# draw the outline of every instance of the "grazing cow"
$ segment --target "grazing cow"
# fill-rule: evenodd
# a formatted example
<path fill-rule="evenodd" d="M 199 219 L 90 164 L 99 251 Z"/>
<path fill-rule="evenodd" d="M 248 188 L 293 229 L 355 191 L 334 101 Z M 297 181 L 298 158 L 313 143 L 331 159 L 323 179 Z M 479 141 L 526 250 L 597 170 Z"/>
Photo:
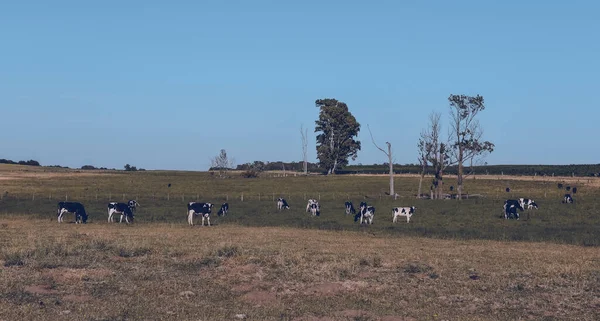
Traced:
<path fill-rule="evenodd" d="M 365 209 L 364 214 L 361 210 L 361 213 L 360 224 L 363 224 L 363 221 L 366 224 L 373 224 L 373 221 L 375 212 L 375 208 L 372 206 L 367 206 Z"/>
<path fill-rule="evenodd" d="M 313 216 L 320 216 L 320 206 L 318 202 L 316 202 L 310 205 L 310 211 Z"/>
<path fill-rule="evenodd" d="M 217 214 L 219 216 L 225 216 L 227 213 L 229 209 L 229 207 L 228 203 L 223 203 L 221 206 L 221 207 Z"/>
<path fill-rule="evenodd" d="M 538 209 L 538 205 L 536 204 L 534 200 L 524 198 L 520 198 L 519 201 L 520 206 L 524 209 L 532 209 L 530 208 Z"/>
<path fill-rule="evenodd" d="M 569 204 L 574 202 L 574 200 L 571 195 L 572 194 L 565 194 L 562 202 L 563 203 Z"/>
<path fill-rule="evenodd" d="M 393 208 L 392 212 L 393 214 L 393 223 L 397 223 L 397 218 L 401 216 L 405 216 L 407 220 L 407 223 L 409 223 L 411 216 L 415 214 L 416 207 L 412 206 L 410 207 L 399 207 Z"/>
<path fill-rule="evenodd" d="M 127 223 L 133 222 L 136 209 L 139 205 L 136 200 L 131 200 L 126 203 L 110 202 L 107 207 L 108 211 L 108 223 L 113 222 L 113 217 L 115 213 L 121 215 L 119 222 L 122 223 L 124 216 Z"/>
<path fill-rule="evenodd" d="M 352 203 L 353 202 L 347 201 L 345 203 L 345 209 L 346 215 L 352 214 L 356 214 L 355 208 L 354 207 Z"/>
<path fill-rule="evenodd" d="M 518 210 L 524 211 L 524 209 L 521 205 L 520 201 L 518 200 L 506 200 L 503 207 L 504 211 L 504 215 L 505 219 L 508 219 L 513 217 L 517 219 L 518 220 L 520 216 L 519 215 Z"/>
<path fill-rule="evenodd" d="M 202 226 L 204 226 L 204 220 L 207 219 L 208 225 L 210 227 L 210 216 L 213 204 L 209 203 L 205 203 L 189 202 L 188 205 L 188 221 L 189 225 L 193 226 L 193 217 L 196 215 L 202 215 Z"/>
<path fill-rule="evenodd" d="M 82 223 L 87 223 L 88 216 L 83 205 L 78 202 L 59 202 L 58 205 L 57 215 L 59 223 L 63 222 L 63 215 L 66 213 L 74 213 L 75 217 L 75 224 Z"/>
<path fill-rule="evenodd" d="M 277 209 L 279 210 L 284 209 L 288 209 L 290 208 L 287 202 L 284 198 L 278 198 L 277 203 Z"/>
<path fill-rule="evenodd" d="M 317 200 L 313 199 L 309 199 L 306 207 L 306 212 L 310 212 L 312 207 L 312 204 L 318 204 Z"/>

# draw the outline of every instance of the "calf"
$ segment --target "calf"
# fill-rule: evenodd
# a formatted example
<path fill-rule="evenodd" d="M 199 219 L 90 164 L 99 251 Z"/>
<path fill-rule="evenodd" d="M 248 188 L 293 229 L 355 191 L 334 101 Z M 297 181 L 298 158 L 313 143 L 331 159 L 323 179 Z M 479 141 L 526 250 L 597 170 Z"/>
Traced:
<path fill-rule="evenodd" d="M 532 209 L 530 208 L 538 209 L 538 205 L 536 204 L 534 200 L 523 198 L 521 198 L 518 200 L 520 205 L 523 209 Z"/>
<path fill-rule="evenodd" d="M 78 202 L 59 202 L 58 205 L 57 215 L 59 223 L 63 222 L 63 217 L 64 213 L 74 213 L 75 217 L 75 224 L 82 223 L 87 223 L 88 216 L 83 205 Z"/>
<path fill-rule="evenodd" d="M 320 216 L 320 206 L 318 202 L 316 202 L 310 205 L 310 211 L 313 216 Z"/>
<path fill-rule="evenodd" d="M 109 223 L 113 222 L 113 214 L 121 214 L 119 222 L 123 222 L 123 217 L 125 217 L 126 224 L 127 223 L 133 222 L 134 216 L 135 205 L 138 202 L 132 201 L 127 202 L 129 203 L 124 203 L 110 202 L 107 207 L 108 209 L 108 221 Z"/>
<path fill-rule="evenodd" d="M 415 213 L 416 207 L 412 206 L 410 207 L 397 207 L 392 209 L 393 217 L 393 223 L 397 222 L 398 217 L 403 216 L 405 216 L 407 220 L 407 223 L 409 223 L 410 219 Z"/>
<path fill-rule="evenodd" d="M 306 212 L 310 212 L 313 204 L 318 204 L 318 202 L 314 199 L 309 199 L 306 207 Z"/>
<path fill-rule="evenodd" d="M 202 215 L 202 226 L 204 226 L 204 220 L 207 219 L 208 225 L 210 227 L 210 216 L 213 204 L 209 203 L 205 203 L 189 202 L 188 205 L 188 224 L 193 226 L 193 217 L 196 215 Z"/>
<path fill-rule="evenodd" d="M 375 212 L 375 208 L 372 206 L 367 206 L 365 209 L 364 214 L 361 210 L 361 213 L 360 224 L 363 224 L 363 221 L 366 224 L 373 224 L 373 221 Z"/>
<path fill-rule="evenodd" d="M 221 207 L 217 214 L 219 216 L 225 216 L 227 214 L 229 207 L 228 203 L 223 203 L 221 206 Z"/>
<path fill-rule="evenodd" d="M 278 198 L 277 203 L 277 209 L 279 210 L 284 209 L 288 209 L 290 208 L 287 202 L 284 198 Z"/>
<path fill-rule="evenodd" d="M 563 198 L 562 204 L 563 203 L 569 204 L 574 202 L 574 200 L 571 195 L 572 194 L 565 194 Z"/>
<path fill-rule="evenodd" d="M 347 201 L 345 203 L 345 209 L 346 215 L 352 214 L 356 214 L 355 208 L 354 207 L 352 203 L 353 202 Z"/>
<path fill-rule="evenodd" d="M 521 205 L 520 201 L 518 200 L 506 200 L 503 207 L 504 211 L 504 215 L 505 219 L 513 218 L 513 217 L 517 219 L 518 220 L 520 216 L 519 215 L 518 210 L 524 211 L 524 209 Z"/>

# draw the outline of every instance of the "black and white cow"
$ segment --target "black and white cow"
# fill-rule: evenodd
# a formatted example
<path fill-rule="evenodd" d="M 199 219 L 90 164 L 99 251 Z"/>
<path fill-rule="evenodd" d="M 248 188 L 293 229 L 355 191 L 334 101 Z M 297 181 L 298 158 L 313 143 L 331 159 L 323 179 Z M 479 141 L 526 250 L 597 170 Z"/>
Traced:
<path fill-rule="evenodd" d="M 361 211 L 360 224 L 364 224 L 362 223 L 369 224 L 373 224 L 373 222 L 375 211 L 375 207 L 371 206 L 367 206 L 364 211 L 365 212 Z"/>
<path fill-rule="evenodd" d="M 214 204 L 208 203 L 188 202 L 188 224 L 193 226 L 193 217 L 196 215 L 202 215 L 202 226 L 204 226 L 204 220 L 207 219 L 208 225 L 210 227 L 210 216 L 213 205 Z"/>
<path fill-rule="evenodd" d="M 223 203 L 221 206 L 221 207 L 217 214 L 219 216 L 224 216 L 228 213 L 229 207 L 228 203 Z"/>
<path fill-rule="evenodd" d="M 519 216 L 518 210 L 524 211 L 524 209 L 521 205 L 521 204 L 519 200 L 506 200 L 503 207 L 504 211 L 504 215 L 505 219 L 513 218 L 513 217 L 519 220 L 520 214 Z"/>
<path fill-rule="evenodd" d="M 410 219 L 415 213 L 416 207 L 412 206 L 410 207 L 397 207 L 392 209 L 393 217 L 393 223 L 397 222 L 398 217 L 403 216 L 405 216 L 407 220 L 407 223 L 409 223 Z"/>
<path fill-rule="evenodd" d="M 311 212 L 311 209 L 313 204 L 318 204 L 317 200 L 313 199 L 309 199 L 306 207 L 306 212 Z"/>
<path fill-rule="evenodd" d="M 134 218 L 134 213 L 137 202 L 132 200 L 127 203 L 110 202 L 107 207 L 108 209 L 108 221 L 109 223 L 113 222 L 113 218 L 114 214 L 121 214 L 119 222 L 122 222 L 124 217 L 127 224 L 128 223 L 133 222 Z"/>
<path fill-rule="evenodd" d="M 311 204 L 310 207 L 310 211 L 313 216 L 320 216 L 320 207 L 319 203 L 315 201 L 315 203 Z"/>
<path fill-rule="evenodd" d="M 355 213 L 354 220 L 354 222 L 357 222 L 362 219 L 361 218 L 363 214 L 364 213 L 365 213 L 368 206 L 366 202 L 364 202 L 364 201 L 360 203 L 359 208 L 359 212 Z"/>
<path fill-rule="evenodd" d="M 63 215 L 66 213 L 74 213 L 75 217 L 75 223 L 87 223 L 88 216 L 83 205 L 78 202 L 59 202 L 58 205 L 57 215 L 59 223 L 63 222 Z"/>
<path fill-rule="evenodd" d="M 354 207 L 352 203 L 353 202 L 347 201 L 345 203 L 345 211 L 346 215 L 352 214 L 356 214 L 355 208 Z"/>
<path fill-rule="evenodd" d="M 563 198 L 563 199 L 562 203 L 571 204 L 569 203 L 574 203 L 574 199 L 572 198 L 571 194 L 565 194 Z"/>
<path fill-rule="evenodd" d="M 532 209 L 530 208 L 538 209 L 538 206 L 535 201 L 531 199 L 521 198 L 519 200 L 520 206 L 524 209 Z"/>
<path fill-rule="evenodd" d="M 290 207 L 287 202 L 284 198 L 278 198 L 277 203 L 277 208 L 278 210 L 285 209 L 289 209 Z"/>

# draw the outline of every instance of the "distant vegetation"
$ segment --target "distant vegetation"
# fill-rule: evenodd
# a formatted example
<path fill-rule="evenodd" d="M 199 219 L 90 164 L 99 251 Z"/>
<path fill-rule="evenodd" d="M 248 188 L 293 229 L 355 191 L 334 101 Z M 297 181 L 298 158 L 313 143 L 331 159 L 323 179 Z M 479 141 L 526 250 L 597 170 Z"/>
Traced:
<path fill-rule="evenodd" d="M 20 161 L 16 162 L 11 160 L 5 159 L 0 159 L 0 164 L 6 164 L 21 165 L 36 166 L 40 166 L 40 164 L 38 161 L 32 160 L 24 161 Z"/>

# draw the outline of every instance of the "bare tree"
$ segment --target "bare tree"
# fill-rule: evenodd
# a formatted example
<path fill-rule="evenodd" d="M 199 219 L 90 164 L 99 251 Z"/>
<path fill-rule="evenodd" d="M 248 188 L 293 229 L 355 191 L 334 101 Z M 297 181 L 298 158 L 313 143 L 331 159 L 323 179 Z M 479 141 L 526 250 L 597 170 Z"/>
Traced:
<path fill-rule="evenodd" d="M 392 196 L 396 199 L 396 195 L 394 189 L 394 181 L 393 162 L 393 155 L 391 149 L 391 145 L 389 142 L 385 142 L 388 148 L 387 152 L 376 144 L 369 126 L 368 127 L 368 128 L 373 144 L 388 157 L 390 184 L 390 196 Z"/>
<path fill-rule="evenodd" d="M 308 149 L 308 139 L 307 141 L 308 135 L 308 129 L 304 129 L 302 125 L 301 126 L 300 131 L 302 139 L 302 145 L 303 163 L 303 167 L 304 175 L 308 175 L 308 164 L 307 160 L 308 156 L 307 157 Z"/>
<path fill-rule="evenodd" d="M 458 199 L 462 198 L 464 174 L 464 162 L 470 162 L 472 170 L 473 161 L 479 162 L 482 157 L 494 151 L 494 144 L 488 141 L 481 141 L 483 135 L 483 131 L 476 117 L 480 111 L 485 110 L 484 100 L 482 96 L 450 95 L 448 99 L 450 106 L 451 121 L 450 136 L 450 155 L 452 162 L 458 164 L 457 187 Z"/>
<path fill-rule="evenodd" d="M 430 164 L 434 172 L 434 177 L 432 181 L 431 196 L 432 199 L 438 198 L 442 198 L 443 194 L 443 174 L 445 169 L 449 164 L 449 160 L 447 152 L 447 145 L 441 141 L 441 134 L 440 113 L 432 112 L 429 116 L 429 123 L 427 129 L 423 130 L 420 137 L 418 145 L 419 149 L 419 160 L 422 167 L 421 178 L 419 184 L 418 198 L 419 196 L 420 198 L 422 181 L 427 166 Z"/>
<path fill-rule="evenodd" d="M 234 163 L 234 160 L 229 158 L 225 149 L 221 149 L 220 154 L 216 156 L 211 159 L 211 169 L 214 170 L 218 170 L 219 172 L 219 177 L 224 177 L 226 173 L 229 169 L 233 167 Z"/>

